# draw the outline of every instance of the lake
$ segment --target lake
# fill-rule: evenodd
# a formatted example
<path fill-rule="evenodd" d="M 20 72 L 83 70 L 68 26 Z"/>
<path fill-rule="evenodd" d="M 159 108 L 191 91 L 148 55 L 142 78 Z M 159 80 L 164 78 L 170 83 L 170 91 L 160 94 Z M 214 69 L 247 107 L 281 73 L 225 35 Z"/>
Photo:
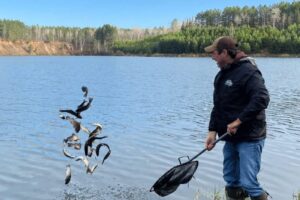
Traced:
<path fill-rule="evenodd" d="M 176 192 L 164 198 L 148 191 L 159 177 L 169 169 L 178 164 L 178 157 L 187 155 L 193 156 L 203 149 L 212 105 L 213 79 L 218 70 L 215 63 L 209 58 L 166 58 L 144 57 L 74 57 L 70 56 L 60 57 L 10 57 L 0 57 L 0 128 L 0 189 L 1 199 L 7 200 L 22 199 L 38 200 L 45 199 L 85 199 L 92 200 L 104 199 L 157 200 L 212 199 L 211 194 L 225 190 L 222 175 L 222 141 L 211 151 L 205 153 L 198 158 L 199 165 L 194 177 L 188 185 L 181 185 Z M 257 62 L 263 74 L 272 99 L 267 112 L 268 134 L 263 153 L 261 170 L 259 179 L 263 187 L 270 193 L 274 200 L 290 200 L 300 189 L 300 77 L 300 58 L 257 58 Z M 59 118 L 59 108 L 74 108 L 82 102 L 84 96 L 80 87 L 84 85 L 89 88 L 89 96 L 94 98 L 91 107 L 83 113 L 81 123 L 92 130 L 94 122 L 103 124 L 102 136 L 109 136 L 102 142 L 109 143 L 112 153 L 102 166 L 100 159 L 91 161 L 100 164 L 93 174 L 86 174 L 83 164 L 63 156 L 63 140 L 74 132 L 70 123 Z M 64 184 L 66 165 L 71 164 L 72 178 L 69 185 Z M 68 149 L 72 154 L 83 155 L 83 149 L 77 151 Z M 88 134 L 79 132 L 83 144 Z"/>

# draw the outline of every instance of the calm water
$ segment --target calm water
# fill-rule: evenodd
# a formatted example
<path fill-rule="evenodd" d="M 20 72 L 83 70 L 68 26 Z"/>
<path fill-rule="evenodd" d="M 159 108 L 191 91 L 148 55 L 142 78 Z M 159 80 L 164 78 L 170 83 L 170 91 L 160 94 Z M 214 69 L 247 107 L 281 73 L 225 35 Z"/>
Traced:
<path fill-rule="evenodd" d="M 183 185 L 172 195 L 162 198 L 148 191 L 154 182 L 167 170 L 177 164 L 177 157 L 185 155 L 193 156 L 203 148 L 203 142 L 206 136 L 209 117 L 212 104 L 212 81 L 218 69 L 210 58 L 152 58 L 130 57 L 0 57 L 0 154 L 1 158 L 0 171 L 0 198 L 5 200 L 24 199 L 36 200 L 47 199 L 86 199 L 91 200 L 106 199 L 155 200 L 212 199 L 211 193 L 224 190 L 222 175 L 222 143 L 218 144 L 214 150 L 199 156 L 199 167 L 195 175 L 196 179 L 192 180 L 189 185 Z M 272 195 L 274 200 L 291 200 L 294 192 L 300 191 L 300 82 L 300 59 L 287 59 L 261 58 L 257 61 L 264 75 L 271 97 L 271 101 L 268 111 L 268 136 L 263 154 L 262 168 L 259 178 L 263 186 Z M 81 85 L 87 85 L 94 100 L 90 109 L 83 113 L 82 123 L 92 129 L 91 123 L 100 122 L 104 127 L 102 134 L 109 136 L 106 140 L 112 150 L 111 156 L 104 165 L 99 166 L 93 175 L 86 174 L 82 163 L 70 160 L 62 154 L 62 140 L 73 132 L 71 125 L 58 117 L 60 108 L 75 108 L 82 100 Z M 67 187 L 64 183 L 66 164 L 72 164 L 72 181 Z M 85 138 L 84 133 L 80 132 L 78 136 Z M 76 154 L 84 154 L 81 148 Z"/>

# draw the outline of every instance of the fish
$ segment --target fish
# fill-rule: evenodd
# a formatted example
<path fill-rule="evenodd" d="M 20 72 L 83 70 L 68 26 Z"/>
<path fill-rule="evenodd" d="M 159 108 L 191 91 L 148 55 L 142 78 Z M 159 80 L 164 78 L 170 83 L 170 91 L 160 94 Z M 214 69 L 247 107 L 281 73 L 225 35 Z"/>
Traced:
<path fill-rule="evenodd" d="M 111 153 L 111 149 L 110 149 L 109 145 L 108 145 L 104 143 L 101 143 L 97 145 L 95 151 L 97 156 L 99 156 L 99 152 L 101 147 L 103 146 L 107 147 L 108 151 L 104 157 L 102 161 L 102 165 L 103 165 L 105 160 L 109 157 Z"/>
<path fill-rule="evenodd" d="M 80 119 L 82 119 L 82 115 L 81 117 L 80 113 L 74 111 L 70 109 L 62 109 L 58 110 L 61 112 L 65 112 L 75 116 L 76 117 Z"/>
<path fill-rule="evenodd" d="M 75 161 L 82 161 L 84 163 L 85 167 L 88 167 L 89 166 L 89 162 L 88 159 L 84 156 L 79 156 L 75 158 Z"/>
<path fill-rule="evenodd" d="M 80 140 L 79 136 L 74 133 L 73 132 L 71 136 L 69 136 L 63 140 L 65 142 L 63 143 L 72 142 L 76 142 Z"/>
<path fill-rule="evenodd" d="M 78 133 L 81 129 L 81 123 L 77 121 L 73 118 L 68 116 L 60 115 L 60 118 L 64 120 L 68 120 L 72 125 L 76 133 Z"/>
<path fill-rule="evenodd" d="M 101 131 L 102 129 L 102 125 L 99 123 L 94 123 L 93 125 L 100 128 Z"/>
<path fill-rule="evenodd" d="M 67 143 L 68 147 L 72 147 L 77 150 L 80 150 L 81 148 L 81 143 Z"/>
<path fill-rule="evenodd" d="M 66 167 L 66 173 L 65 180 L 65 184 L 68 184 L 70 182 L 71 178 L 71 167 L 69 163 Z"/>
<path fill-rule="evenodd" d="M 77 108 L 76 111 L 78 113 L 80 113 L 88 109 L 90 106 L 93 100 L 93 98 L 91 97 L 89 97 L 89 101 L 87 102 L 84 100 L 85 103 L 80 104 Z"/>
<path fill-rule="evenodd" d="M 63 154 L 67 157 L 73 159 L 76 157 L 74 156 L 73 156 L 64 149 L 66 148 L 63 148 Z"/>
<path fill-rule="evenodd" d="M 92 174 L 98 166 L 98 164 L 95 164 L 95 165 L 91 167 L 89 165 L 87 168 L 86 173 L 88 173 Z"/>
<path fill-rule="evenodd" d="M 89 149 L 88 150 L 89 147 L 92 148 L 92 144 L 96 139 L 100 139 L 100 140 L 108 137 L 106 136 L 100 137 L 92 136 L 94 137 L 89 137 L 85 143 L 84 147 L 84 151 L 86 156 L 88 155 L 88 151 Z"/>
<path fill-rule="evenodd" d="M 77 106 L 77 109 L 84 106 L 85 104 L 86 106 L 87 100 L 86 102 L 85 98 L 81 104 Z"/>
<path fill-rule="evenodd" d="M 91 132 L 90 131 L 89 138 L 95 136 L 99 134 L 102 129 L 102 125 L 99 123 L 94 123 L 93 125 L 97 127 Z"/>
<path fill-rule="evenodd" d="M 88 145 L 87 155 L 85 156 L 91 157 L 95 149 L 89 146 Z"/>
<path fill-rule="evenodd" d="M 88 93 L 88 88 L 86 86 L 82 86 L 81 88 L 84 94 L 84 95 L 82 96 L 87 97 Z"/>
<path fill-rule="evenodd" d="M 82 131 L 88 134 L 92 133 L 91 132 L 90 130 L 81 124 L 80 127 Z"/>
<path fill-rule="evenodd" d="M 102 125 L 99 123 L 94 123 L 93 125 L 97 127 L 92 131 L 91 131 L 87 128 L 81 124 L 80 126 L 81 130 L 90 135 L 88 136 L 90 137 L 95 136 L 99 134 L 99 133 L 102 129 Z"/>
<path fill-rule="evenodd" d="M 65 112 L 70 114 L 80 119 L 82 119 L 81 112 L 85 111 L 86 110 L 90 107 L 91 103 L 93 100 L 93 99 L 91 96 L 88 101 L 84 100 L 78 107 L 77 105 L 77 109 L 75 111 L 71 109 L 62 109 L 58 110 L 61 112 Z"/>

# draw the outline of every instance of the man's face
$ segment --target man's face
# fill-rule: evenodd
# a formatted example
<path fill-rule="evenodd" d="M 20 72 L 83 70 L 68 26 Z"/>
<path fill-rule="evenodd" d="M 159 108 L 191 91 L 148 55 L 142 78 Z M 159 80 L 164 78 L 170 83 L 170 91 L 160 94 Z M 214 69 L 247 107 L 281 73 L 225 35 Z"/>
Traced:
<path fill-rule="evenodd" d="M 227 50 L 223 50 L 220 54 L 217 50 L 213 50 L 215 51 L 211 52 L 211 56 L 213 60 L 215 60 L 219 67 L 222 68 L 228 64 L 227 61 L 226 57 L 226 53 L 225 51 Z"/>
<path fill-rule="evenodd" d="M 215 51 L 211 52 L 211 55 L 212 59 L 216 61 L 217 63 L 218 61 L 220 56 L 217 50 L 213 50 Z"/>

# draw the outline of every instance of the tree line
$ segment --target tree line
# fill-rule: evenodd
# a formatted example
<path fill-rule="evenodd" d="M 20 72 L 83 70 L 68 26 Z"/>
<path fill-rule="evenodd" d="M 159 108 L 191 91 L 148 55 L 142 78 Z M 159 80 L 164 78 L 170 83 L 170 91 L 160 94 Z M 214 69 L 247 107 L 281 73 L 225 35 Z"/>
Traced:
<path fill-rule="evenodd" d="M 201 26 L 228 26 L 232 25 L 237 26 L 242 26 L 246 25 L 251 27 L 270 26 L 275 27 L 281 29 L 287 28 L 291 25 L 300 23 L 300 1 L 295 1 L 291 3 L 283 2 L 270 6 L 264 5 L 260 5 L 257 7 L 251 6 L 253 7 L 245 6 L 241 8 L 233 6 L 231 7 L 227 7 L 222 10 L 216 9 L 209 10 L 202 12 L 198 13 L 195 18 L 196 23 Z"/>
<path fill-rule="evenodd" d="M 222 10 L 214 9 L 198 13 L 195 18 L 186 21 L 182 24 L 180 32 L 171 32 L 164 35 L 157 36 L 138 41 L 116 41 L 114 47 L 114 51 L 135 54 L 198 54 L 204 53 L 204 47 L 212 43 L 214 39 L 223 35 L 233 36 L 239 41 L 241 49 L 248 53 L 255 53 L 268 54 L 266 53 L 279 54 L 285 53 L 290 54 L 300 54 L 300 1 L 295 1 L 291 3 L 282 2 L 271 6 L 261 5 L 257 7 L 227 7 Z"/>
<path fill-rule="evenodd" d="M 204 53 L 203 48 L 208 45 L 217 37 L 224 35 L 228 35 L 236 37 L 242 49 L 249 53 L 283 53 L 296 54 L 300 53 L 300 1 L 295 1 L 291 3 L 283 2 L 269 6 L 263 5 L 256 7 L 227 7 L 222 10 L 215 9 L 199 12 L 194 18 L 181 23 L 174 18 L 169 28 L 161 27 L 155 27 L 151 29 L 142 29 L 138 28 L 130 29 L 123 29 L 107 24 L 97 28 L 59 27 L 35 26 L 27 26 L 23 22 L 16 20 L 0 20 L 0 39 L 14 41 L 18 40 L 51 42 L 54 41 L 66 42 L 72 44 L 75 53 L 80 54 L 151 54 L 159 53 L 164 54 L 193 54 Z"/>
<path fill-rule="evenodd" d="M 72 27 L 65 27 L 61 26 L 57 27 L 41 26 L 37 25 L 29 26 L 18 20 L 0 20 L 0 39 L 4 40 L 13 41 L 21 40 L 28 41 L 38 41 L 51 42 L 55 41 L 71 43 L 74 48 L 75 53 L 90 54 L 110 53 L 110 51 L 114 41 L 129 41 L 140 40 L 147 37 L 168 33 L 169 29 L 162 27 L 155 27 L 152 29 L 142 29 L 138 28 L 130 29 L 126 29 L 118 28 L 112 25 L 106 24 L 98 28 L 92 28 L 88 27 L 84 28 Z"/>
<path fill-rule="evenodd" d="M 156 54 L 200 54 L 204 53 L 204 48 L 212 43 L 215 38 L 225 35 L 234 36 L 239 42 L 239 47 L 247 53 L 278 54 L 286 53 L 289 54 L 300 54 L 300 24 L 292 24 L 286 29 L 280 29 L 269 26 L 263 27 L 251 27 L 247 26 L 235 27 L 213 26 L 209 27 L 189 26 L 182 28 L 180 32 L 166 34 L 164 35 L 149 38 L 139 41 L 119 41 L 114 43 L 114 51 L 133 54 L 149 54 L 147 55 Z"/>

